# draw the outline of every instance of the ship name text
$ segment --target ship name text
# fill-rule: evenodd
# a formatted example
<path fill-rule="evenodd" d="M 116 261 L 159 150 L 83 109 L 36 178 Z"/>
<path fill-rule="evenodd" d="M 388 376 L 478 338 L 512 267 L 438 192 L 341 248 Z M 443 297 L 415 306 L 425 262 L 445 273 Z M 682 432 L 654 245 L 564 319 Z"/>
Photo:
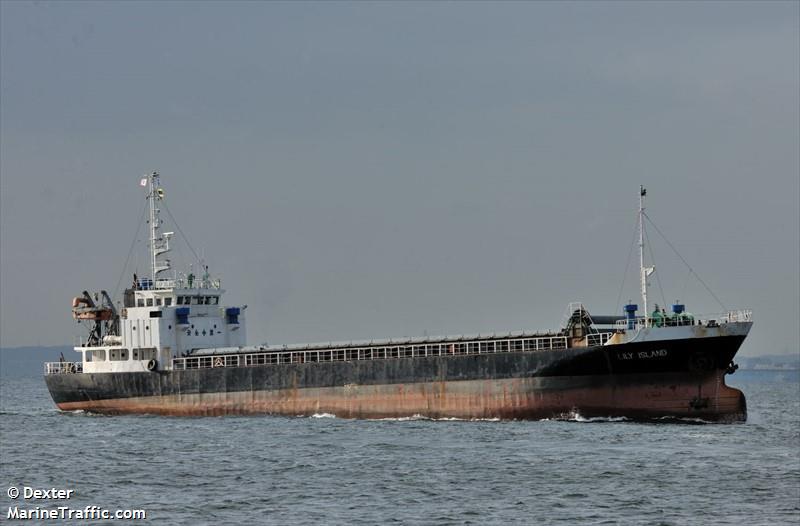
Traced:
<path fill-rule="evenodd" d="M 665 349 L 654 350 L 633 352 L 621 352 L 617 353 L 617 358 L 620 360 L 648 359 L 665 357 L 668 355 L 668 351 Z"/>

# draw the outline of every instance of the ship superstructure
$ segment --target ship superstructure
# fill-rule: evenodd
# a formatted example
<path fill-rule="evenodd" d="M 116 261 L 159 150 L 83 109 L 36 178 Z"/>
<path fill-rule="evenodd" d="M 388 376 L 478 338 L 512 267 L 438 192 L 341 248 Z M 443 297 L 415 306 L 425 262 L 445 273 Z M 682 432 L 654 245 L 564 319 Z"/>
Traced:
<path fill-rule="evenodd" d="M 149 219 L 150 277 L 135 277 L 121 304 L 115 307 L 105 290 L 93 297 L 87 292 L 73 300 L 73 317 L 92 324 L 88 337 L 74 348 L 82 356 L 79 362 L 46 363 L 45 379 L 58 408 L 109 413 L 145 413 L 199 415 L 260 413 L 294 415 L 328 413 L 344 417 L 376 418 L 414 416 L 470 418 L 549 418 L 578 413 L 585 416 L 624 416 L 632 418 L 683 417 L 740 420 L 747 416 L 743 393 L 725 385 L 724 376 L 735 371 L 733 358 L 752 325 L 750 311 L 729 311 L 713 316 L 692 315 L 677 301 L 669 313 L 657 306 L 648 313 L 648 278 L 655 270 L 644 262 L 644 187 L 639 192 L 639 274 L 644 312 L 638 316 L 638 304 L 625 305 L 621 316 L 591 316 L 581 303 L 570 303 L 560 330 L 277 346 L 245 346 L 244 307 L 223 307 L 221 282 L 211 277 L 203 264 L 200 275 L 175 273 L 168 257 L 172 232 L 161 232 L 160 205 L 165 197 L 157 171 L 141 181 L 148 191 Z"/>
<path fill-rule="evenodd" d="M 93 323 L 90 333 L 74 350 L 82 354 L 78 364 L 53 363 L 48 365 L 51 370 L 67 369 L 91 373 L 132 372 L 170 370 L 174 359 L 202 348 L 215 347 L 242 347 L 246 340 L 244 308 L 236 306 L 223 307 L 221 281 L 210 276 L 204 265 L 201 276 L 196 276 L 191 272 L 181 275 L 172 269 L 171 261 L 168 257 L 173 232 L 161 232 L 162 222 L 159 205 L 164 198 L 159 172 L 153 172 L 141 181 L 147 187 L 150 267 L 151 277 L 138 277 L 135 273 L 131 286 L 125 290 L 121 308 L 116 308 L 105 290 L 95 297 L 103 299 L 97 301 L 87 292 L 73 300 L 73 317 L 79 321 Z"/>

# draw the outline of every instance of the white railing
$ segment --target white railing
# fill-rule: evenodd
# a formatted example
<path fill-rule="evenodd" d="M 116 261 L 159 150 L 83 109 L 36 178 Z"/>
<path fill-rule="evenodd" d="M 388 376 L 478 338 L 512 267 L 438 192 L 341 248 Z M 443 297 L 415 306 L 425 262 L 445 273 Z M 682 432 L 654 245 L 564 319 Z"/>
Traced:
<path fill-rule="evenodd" d="M 44 364 L 45 368 L 45 375 L 60 374 L 83 373 L 83 367 L 81 362 L 48 362 Z"/>
<path fill-rule="evenodd" d="M 137 284 L 138 290 L 176 289 L 221 289 L 221 279 L 211 279 L 193 278 L 191 281 L 184 277 L 173 279 L 158 279 L 154 281 L 148 278 L 142 278 L 138 279 Z"/>
<path fill-rule="evenodd" d="M 172 359 L 173 369 L 179 370 L 205 368 L 230 367 L 249 367 L 297 363 L 397 359 L 437 356 L 468 355 L 510 352 L 529 352 L 566 349 L 568 344 L 565 336 L 482 341 L 447 342 L 412 345 L 404 345 L 358 348 L 325 349 L 301 351 L 266 352 L 219 355 L 195 356 Z"/>
<path fill-rule="evenodd" d="M 587 344 L 589 347 L 596 346 L 600 346 L 604 345 L 613 337 L 613 333 L 607 332 L 601 332 L 587 335 Z"/>
<path fill-rule="evenodd" d="M 752 321 L 752 310 L 747 309 L 745 310 L 738 310 L 730 311 L 726 314 L 723 322 L 748 322 Z"/>
<path fill-rule="evenodd" d="M 664 317 L 658 319 L 651 317 L 646 322 L 644 317 L 638 317 L 632 320 L 624 319 L 617 320 L 615 326 L 616 330 L 624 330 L 629 329 L 638 330 L 647 326 L 654 327 L 690 326 L 694 325 L 707 326 L 714 326 L 728 323 L 743 322 L 752 322 L 752 310 L 746 309 L 744 310 L 734 310 L 723 313 L 707 314 L 702 314 L 696 315 L 684 313 L 677 315 L 669 313 Z"/>

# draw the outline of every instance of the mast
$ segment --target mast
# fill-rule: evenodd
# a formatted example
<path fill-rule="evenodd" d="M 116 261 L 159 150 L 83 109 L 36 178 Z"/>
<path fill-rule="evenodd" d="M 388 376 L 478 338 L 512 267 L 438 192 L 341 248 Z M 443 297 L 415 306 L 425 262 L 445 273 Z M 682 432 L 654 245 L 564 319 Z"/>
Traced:
<path fill-rule="evenodd" d="M 647 277 L 654 271 L 654 267 L 645 267 L 644 258 L 644 198 L 646 195 L 646 190 L 643 185 L 640 185 L 639 208 L 639 244 L 640 266 L 640 270 L 641 292 L 643 304 L 645 321 L 645 326 L 649 325 L 649 315 L 647 297 Z"/>
<path fill-rule="evenodd" d="M 149 188 L 147 197 L 149 204 L 150 248 L 151 277 L 155 280 L 156 275 L 157 257 L 155 251 L 155 247 L 158 225 L 158 210 L 155 203 L 155 192 L 159 178 L 159 173 L 154 171 L 148 178 Z"/>
<path fill-rule="evenodd" d="M 156 170 L 148 176 L 149 188 L 148 198 L 149 202 L 150 247 L 150 256 L 152 276 L 153 282 L 155 282 L 159 273 L 170 269 L 170 262 L 168 259 L 160 260 L 158 256 L 169 251 L 169 240 L 174 232 L 157 233 L 160 227 L 161 221 L 159 216 L 160 210 L 157 205 L 157 201 L 161 201 L 164 196 L 163 190 L 160 186 L 160 175 Z"/>

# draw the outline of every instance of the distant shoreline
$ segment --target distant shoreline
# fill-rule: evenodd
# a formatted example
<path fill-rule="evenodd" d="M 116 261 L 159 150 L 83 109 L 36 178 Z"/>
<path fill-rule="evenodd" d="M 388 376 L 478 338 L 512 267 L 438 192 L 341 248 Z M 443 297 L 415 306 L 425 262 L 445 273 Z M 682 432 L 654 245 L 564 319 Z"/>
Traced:
<path fill-rule="evenodd" d="M 741 367 L 737 370 L 741 371 L 752 372 L 758 372 L 762 371 L 769 372 L 800 372 L 800 368 L 794 367 L 789 368 L 773 367 L 765 367 L 745 368 Z"/>

